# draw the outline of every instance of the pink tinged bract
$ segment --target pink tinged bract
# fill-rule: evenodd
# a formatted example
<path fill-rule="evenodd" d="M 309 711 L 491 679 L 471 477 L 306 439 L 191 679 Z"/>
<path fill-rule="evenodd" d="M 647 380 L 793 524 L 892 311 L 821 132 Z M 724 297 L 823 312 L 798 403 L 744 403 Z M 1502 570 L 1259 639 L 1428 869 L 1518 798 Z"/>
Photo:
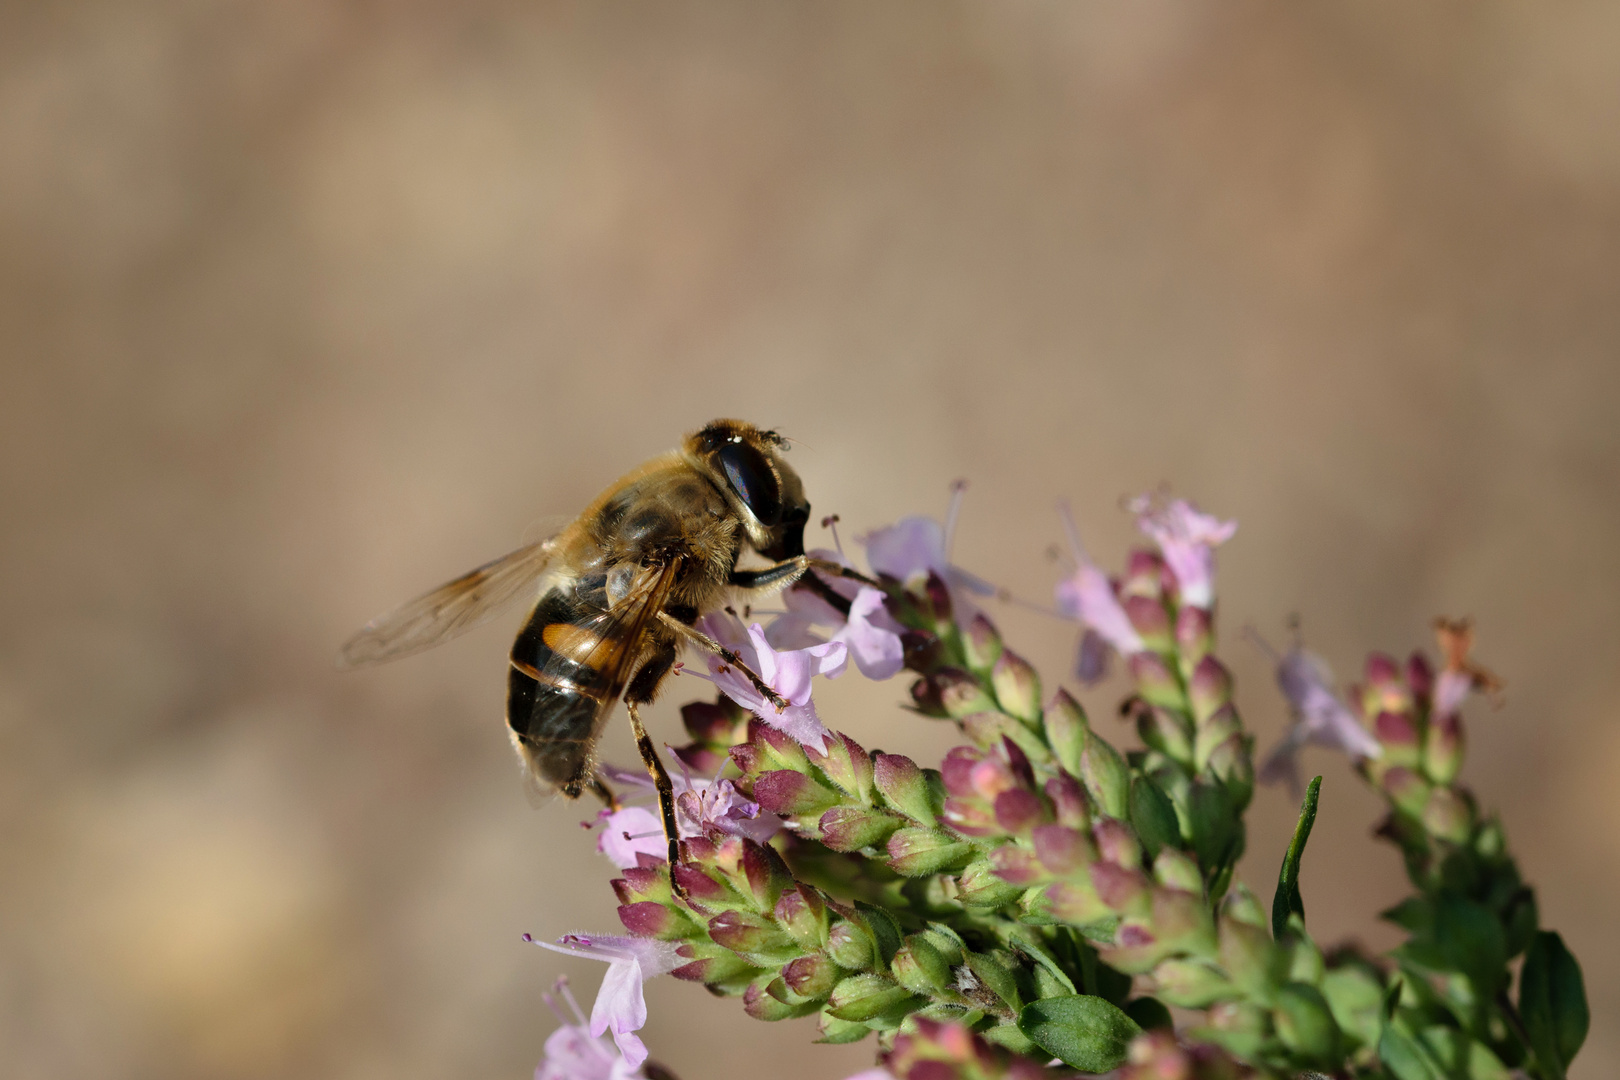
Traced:
<path fill-rule="evenodd" d="M 610 1030 L 621 1054 L 632 1069 L 638 1069 L 647 1057 L 647 1050 L 635 1032 L 645 1025 L 647 1016 L 643 985 L 647 979 L 667 973 L 685 962 L 677 953 L 678 944 L 647 938 L 595 935 L 569 934 L 554 944 L 535 939 L 534 943 L 558 953 L 583 956 L 609 963 L 591 1013 L 589 1028 L 591 1035 L 599 1037 Z"/>
<path fill-rule="evenodd" d="M 1181 499 L 1164 500 L 1145 495 L 1132 500 L 1130 508 L 1136 514 L 1138 527 L 1156 543 L 1177 582 L 1181 604 L 1209 609 L 1214 603 L 1214 548 L 1230 539 L 1238 528 L 1235 521 L 1223 521 L 1199 511 L 1190 503 Z"/>

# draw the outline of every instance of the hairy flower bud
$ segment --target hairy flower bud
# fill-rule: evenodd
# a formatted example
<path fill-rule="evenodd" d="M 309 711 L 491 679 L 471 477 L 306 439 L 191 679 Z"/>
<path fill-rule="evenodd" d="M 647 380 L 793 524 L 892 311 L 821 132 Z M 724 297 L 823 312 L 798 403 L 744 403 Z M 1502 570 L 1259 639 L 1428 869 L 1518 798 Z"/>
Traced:
<path fill-rule="evenodd" d="M 914 934 L 907 938 L 890 966 L 897 982 L 914 993 L 930 996 L 939 996 L 950 988 L 952 982 L 951 965 L 946 957 L 924 934 Z"/>
<path fill-rule="evenodd" d="M 1233 685 L 1231 673 L 1215 656 L 1206 656 L 1195 668 L 1188 685 L 1188 698 L 1195 722 L 1201 724 L 1208 720 L 1216 711 L 1231 702 Z"/>
<path fill-rule="evenodd" d="M 875 945 L 870 934 L 861 926 L 846 920 L 833 926 L 828 936 L 826 952 L 839 966 L 854 971 L 870 971 L 876 964 Z"/>
<path fill-rule="evenodd" d="M 1461 718 L 1458 713 L 1452 712 L 1446 715 L 1432 718 L 1427 728 L 1423 756 L 1423 767 L 1430 779 L 1439 784 L 1449 784 L 1454 781 L 1460 771 L 1464 752 L 1464 738 Z"/>
<path fill-rule="evenodd" d="M 773 912 L 779 924 L 802 947 L 808 949 L 820 949 L 827 943 L 829 931 L 829 919 L 826 906 L 819 893 L 809 886 L 796 883 L 781 894 Z"/>
<path fill-rule="evenodd" d="M 962 647 L 965 658 L 970 669 L 981 674 L 988 673 L 1002 655 L 1003 646 L 1001 636 L 992 622 L 981 613 L 976 615 L 962 631 Z"/>
<path fill-rule="evenodd" d="M 822 785 L 804 773 L 790 770 L 774 770 L 762 774 L 754 781 L 752 796 L 764 810 L 786 817 L 805 815 L 820 815 L 841 802 L 839 793 Z"/>
<path fill-rule="evenodd" d="M 1121 599 L 1121 604 L 1131 625 L 1140 638 L 1146 650 L 1168 653 L 1173 647 L 1173 632 L 1168 612 L 1161 598 L 1155 597 L 1124 595 Z"/>
<path fill-rule="evenodd" d="M 839 806 L 829 810 L 819 818 L 820 839 L 828 848 L 840 852 L 850 852 L 884 843 L 893 832 L 905 824 L 904 818 L 883 810 L 856 806 Z"/>
<path fill-rule="evenodd" d="M 1212 651 L 1214 634 L 1212 613 L 1204 608 L 1195 606 L 1184 606 L 1178 611 L 1174 632 L 1176 648 L 1185 669 L 1194 668 Z"/>
<path fill-rule="evenodd" d="M 1044 717 L 1047 740 L 1059 762 L 1071 774 L 1078 774 L 1080 770 L 1080 758 L 1089 724 L 1081 706 L 1066 690 L 1060 689 L 1055 696 Z"/>
<path fill-rule="evenodd" d="M 1409 713 L 1384 711 L 1377 714 L 1373 732 L 1383 748 L 1382 762 L 1387 766 L 1401 766 L 1410 767 L 1418 764 L 1420 755 L 1418 734 L 1413 717 Z"/>
<path fill-rule="evenodd" d="M 992 668 L 991 681 L 999 706 L 1005 712 L 1028 724 L 1038 724 L 1042 716 L 1040 677 L 1028 662 L 1009 650 L 1005 650 Z"/>
<path fill-rule="evenodd" d="M 806 1015 L 819 1009 L 819 1000 L 790 1005 L 787 999 L 789 995 L 782 977 L 768 971 L 748 985 L 743 996 L 745 1014 L 755 1019 L 765 1021 L 780 1021 Z"/>
<path fill-rule="evenodd" d="M 1069 881 L 1057 882 L 1047 886 L 1028 903 L 1033 913 L 1076 926 L 1085 926 L 1099 922 L 1113 915 L 1114 911 L 1100 896 L 1089 880 L 1082 876 Z"/>
<path fill-rule="evenodd" d="M 1263 999 L 1268 996 L 1271 987 L 1280 977 L 1284 954 L 1275 946 L 1269 931 L 1223 913 L 1219 921 L 1219 953 L 1221 965 L 1237 984 L 1250 996 Z"/>
<path fill-rule="evenodd" d="M 1234 995 L 1235 989 L 1232 983 L 1221 970 L 1205 960 L 1186 958 L 1164 960 L 1153 968 L 1153 976 L 1156 986 L 1155 995 L 1170 1004 L 1185 1008 L 1206 1008 L 1215 1002 Z"/>
<path fill-rule="evenodd" d="M 869 1021 L 889 1011 L 898 1011 L 914 998 L 911 992 L 888 977 L 873 973 L 863 973 L 849 976 L 840 981 L 832 992 L 828 1001 L 828 1013 L 840 1019 L 858 1021 Z"/>
<path fill-rule="evenodd" d="M 1173 848 L 1166 847 L 1155 856 L 1153 864 L 1153 878 L 1162 885 L 1196 894 L 1203 891 L 1203 878 L 1195 861 L 1186 854 Z"/>
<path fill-rule="evenodd" d="M 994 710 L 997 705 L 985 691 L 975 676 L 958 668 L 942 668 L 931 677 L 938 688 L 941 704 L 950 718 L 959 719 L 975 713 Z"/>
<path fill-rule="evenodd" d="M 961 874 L 957 900 L 967 906 L 995 908 L 1014 902 L 1024 890 L 1025 886 L 1004 880 L 996 871 L 995 865 L 988 859 L 980 859 L 969 864 Z"/>
<path fill-rule="evenodd" d="M 1137 730 L 1144 743 L 1175 761 L 1185 764 L 1192 764 L 1194 757 L 1192 737 L 1185 723 L 1180 716 L 1163 707 L 1139 707 L 1137 711 Z"/>
<path fill-rule="evenodd" d="M 825 755 L 807 750 L 808 759 L 823 771 L 829 779 L 845 793 L 865 804 L 870 804 L 873 785 L 873 765 L 865 749 L 848 736 L 841 733 L 834 733 L 828 741 Z"/>
<path fill-rule="evenodd" d="M 1079 764 L 1079 776 L 1094 804 L 1107 816 L 1124 819 L 1128 811 L 1129 771 L 1124 761 L 1115 749 L 1088 728 Z"/>
<path fill-rule="evenodd" d="M 1090 828 L 1090 815 L 1083 787 L 1076 778 L 1065 771 L 1047 781 L 1043 789 L 1053 806 L 1055 817 L 1059 823 L 1074 828 Z"/>
<path fill-rule="evenodd" d="M 1270 930 L 1268 916 L 1260 901 L 1246 885 L 1238 882 L 1231 886 L 1223 903 L 1223 913 L 1233 919 L 1261 929 Z"/>
<path fill-rule="evenodd" d="M 1159 654 L 1145 651 L 1129 656 L 1128 665 L 1138 692 L 1148 703 L 1170 709 L 1180 709 L 1185 707 L 1185 699 L 1179 678 L 1169 667 Z"/>
<path fill-rule="evenodd" d="M 957 838 L 944 830 L 934 828 L 908 827 L 897 831 L 889 837 L 887 848 L 889 857 L 888 864 L 896 872 L 908 877 L 922 877 L 965 865 L 974 852 L 973 845 Z"/>
<path fill-rule="evenodd" d="M 734 910 L 720 913 L 708 922 L 709 937 L 716 943 L 762 966 L 771 963 L 774 958 L 784 953 L 790 954 L 796 950 L 788 935 L 777 929 L 772 921 Z"/>
<path fill-rule="evenodd" d="M 1473 816 L 1470 806 L 1452 788 L 1436 787 L 1430 793 L 1422 811 L 1422 818 L 1425 829 L 1433 835 L 1460 846 L 1468 842 L 1473 826 Z"/>
<path fill-rule="evenodd" d="M 1134 870 L 1141 866 L 1142 850 L 1136 835 L 1125 822 L 1115 819 L 1104 819 L 1097 822 L 1092 830 L 1101 858 L 1119 867 Z"/>
<path fill-rule="evenodd" d="M 788 988 L 801 998 L 825 999 L 845 973 L 826 955 L 814 954 L 797 958 L 786 965 L 782 970 L 782 976 Z"/>
<path fill-rule="evenodd" d="M 873 761 L 873 778 L 875 787 L 890 804 L 915 821 L 929 826 L 935 823 L 935 799 L 928 776 L 910 759 L 901 755 L 877 754 Z"/>

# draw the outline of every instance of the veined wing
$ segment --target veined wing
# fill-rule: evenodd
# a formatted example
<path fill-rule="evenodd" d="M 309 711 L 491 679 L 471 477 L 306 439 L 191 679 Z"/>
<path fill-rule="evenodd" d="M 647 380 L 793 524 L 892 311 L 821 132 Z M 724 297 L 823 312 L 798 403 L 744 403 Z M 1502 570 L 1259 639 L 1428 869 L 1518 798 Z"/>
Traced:
<path fill-rule="evenodd" d="M 354 667 L 393 660 L 428 649 L 484 623 L 538 579 L 550 561 L 555 547 L 553 537 L 521 548 L 488 563 L 370 622 L 341 647 L 338 660 L 340 667 Z"/>

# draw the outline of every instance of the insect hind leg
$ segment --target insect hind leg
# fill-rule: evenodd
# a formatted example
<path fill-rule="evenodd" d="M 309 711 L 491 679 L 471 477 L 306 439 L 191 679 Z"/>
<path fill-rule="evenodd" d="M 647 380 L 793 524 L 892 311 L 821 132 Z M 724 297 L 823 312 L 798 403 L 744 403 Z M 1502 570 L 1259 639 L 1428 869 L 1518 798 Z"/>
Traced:
<path fill-rule="evenodd" d="M 676 653 L 671 642 L 643 664 L 631 681 L 624 698 L 634 737 L 645 767 L 653 780 L 657 794 L 661 819 L 668 847 L 668 862 L 672 892 L 683 901 L 690 900 L 687 891 L 673 871 L 680 860 L 679 837 L 672 781 L 639 716 L 639 706 L 653 700 L 662 681 L 673 665 Z"/>

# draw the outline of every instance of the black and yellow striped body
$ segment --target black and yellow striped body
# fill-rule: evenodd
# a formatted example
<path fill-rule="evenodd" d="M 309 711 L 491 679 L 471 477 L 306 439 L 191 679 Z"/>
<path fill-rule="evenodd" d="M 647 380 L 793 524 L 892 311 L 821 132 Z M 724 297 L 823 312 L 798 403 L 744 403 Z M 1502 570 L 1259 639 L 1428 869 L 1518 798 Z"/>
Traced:
<path fill-rule="evenodd" d="M 615 695 L 610 674 L 604 653 L 587 627 L 596 613 L 606 608 L 605 575 L 550 589 L 538 602 L 512 648 L 508 700 L 508 724 L 540 781 L 561 789 L 574 798 L 588 777 L 598 718 Z"/>

